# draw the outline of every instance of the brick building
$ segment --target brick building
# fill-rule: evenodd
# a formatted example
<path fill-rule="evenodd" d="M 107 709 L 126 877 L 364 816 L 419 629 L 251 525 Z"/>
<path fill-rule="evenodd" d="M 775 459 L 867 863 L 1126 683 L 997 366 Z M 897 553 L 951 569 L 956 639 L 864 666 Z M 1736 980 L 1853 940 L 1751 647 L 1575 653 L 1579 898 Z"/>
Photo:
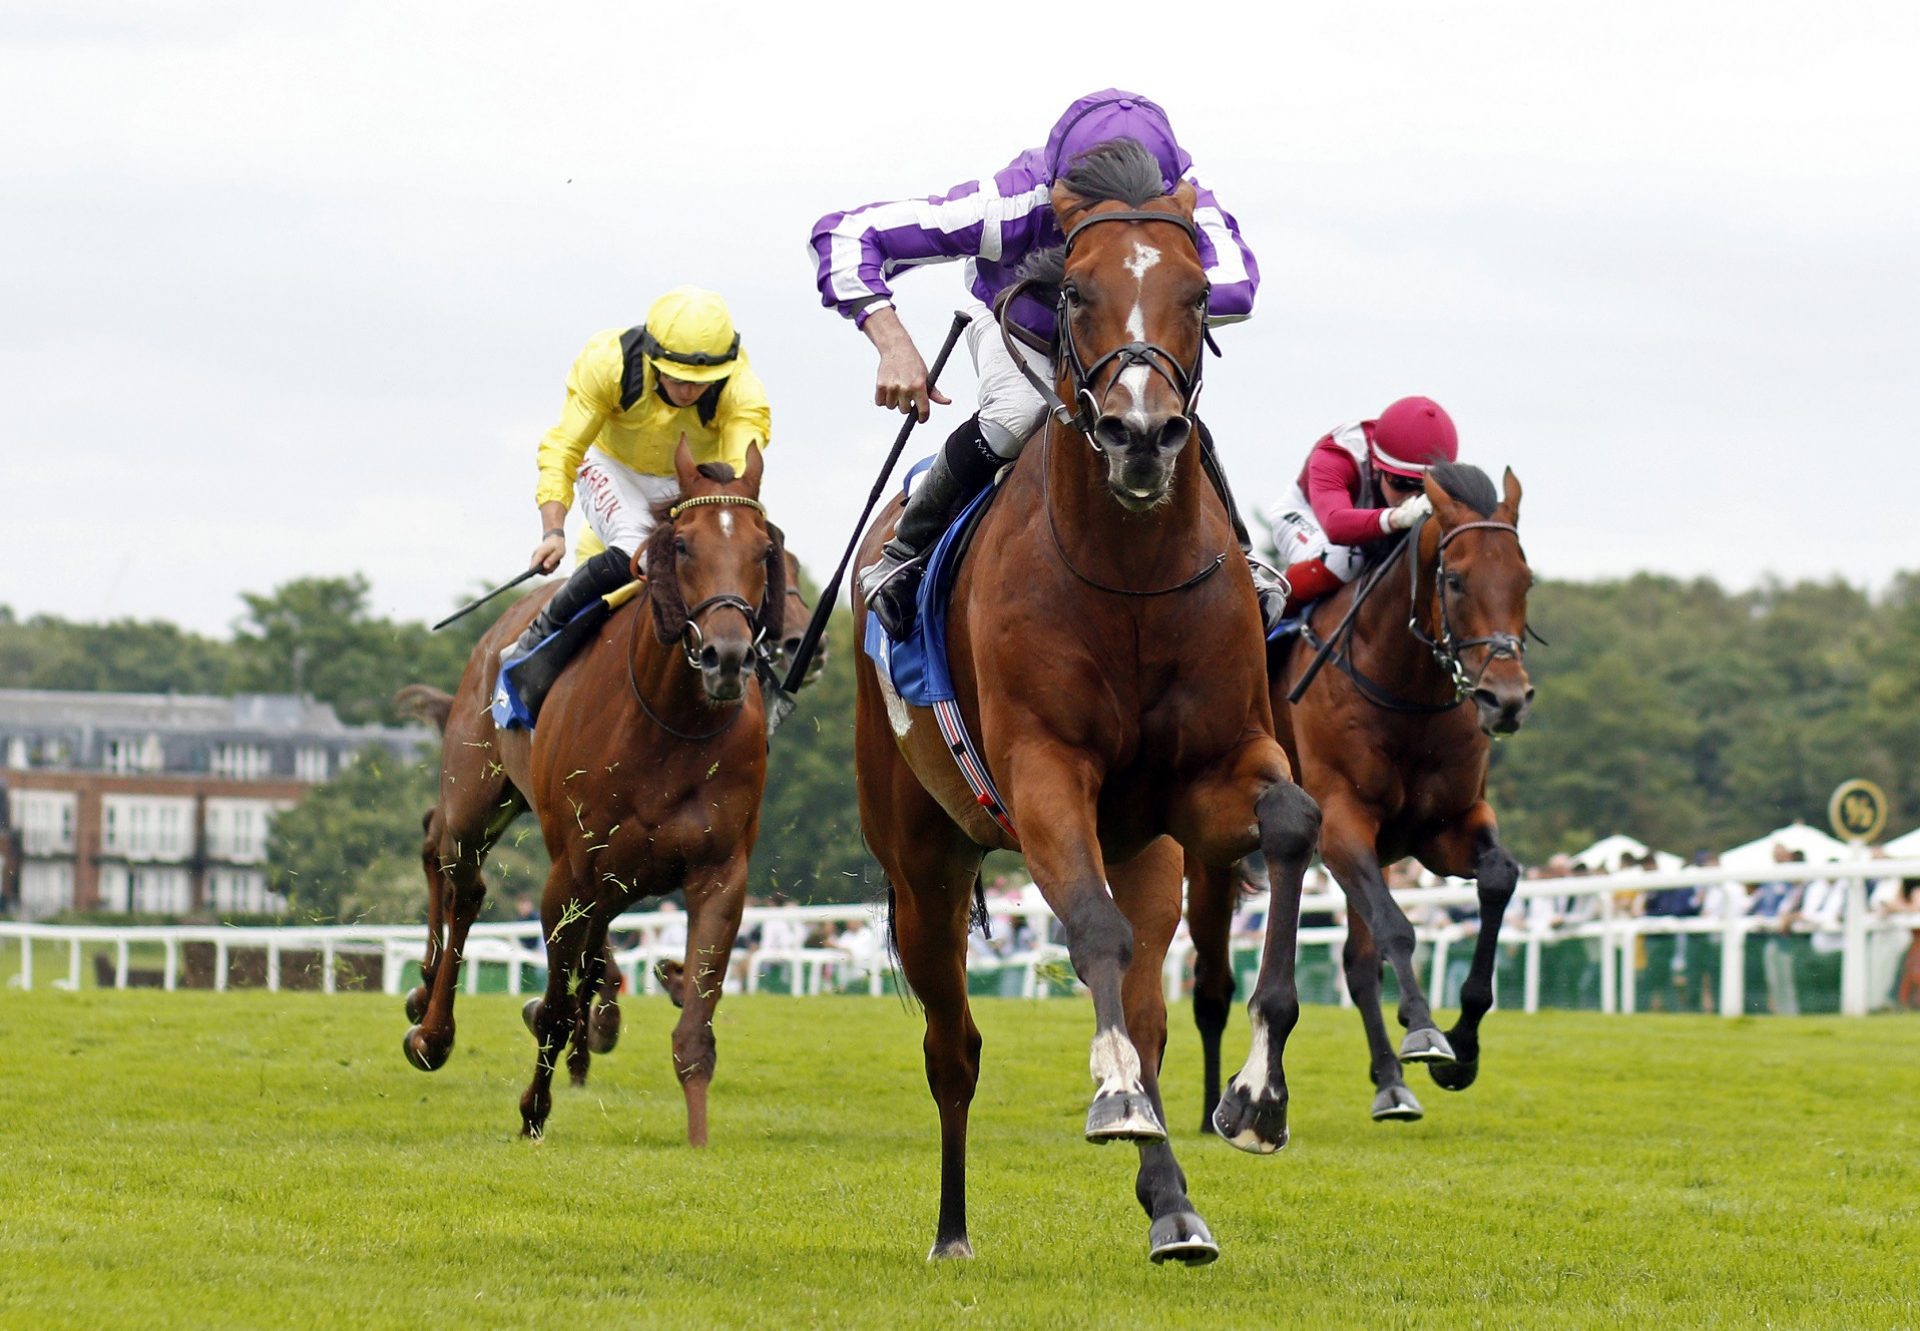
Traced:
<path fill-rule="evenodd" d="M 0 855 L 0 911 L 34 919 L 66 910 L 182 914 L 195 911 L 264 912 L 281 904 L 267 888 L 264 867 L 267 830 L 273 814 L 297 801 L 308 787 L 335 774 L 368 744 L 379 744 L 409 762 L 434 738 L 422 727 L 345 726 L 330 705 L 288 695 L 242 695 L 235 698 L 0 689 L 0 787 L 4 787 L 4 855 Z"/>

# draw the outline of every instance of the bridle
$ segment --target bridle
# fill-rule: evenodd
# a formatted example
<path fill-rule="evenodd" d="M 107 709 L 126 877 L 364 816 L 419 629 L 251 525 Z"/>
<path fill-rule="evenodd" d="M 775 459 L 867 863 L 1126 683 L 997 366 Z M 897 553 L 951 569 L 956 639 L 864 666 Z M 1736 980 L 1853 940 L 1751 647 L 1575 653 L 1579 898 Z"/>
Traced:
<path fill-rule="evenodd" d="M 1298 703 L 1322 663 L 1331 657 L 1364 698 L 1375 706 L 1392 712 L 1432 715 L 1452 711 L 1471 696 L 1495 660 L 1525 658 L 1525 634 L 1546 642 L 1529 624 L 1521 636 L 1500 632 L 1474 638 L 1460 638 L 1454 630 L 1450 609 L 1446 547 L 1467 531 L 1507 532 L 1519 540 L 1515 525 L 1490 519 L 1462 523 L 1443 534 L 1437 543 L 1434 564 L 1436 596 L 1439 602 L 1440 630 L 1437 638 L 1427 632 L 1421 622 L 1419 542 L 1428 517 L 1422 516 L 1406 535 L 1358 587 L 1346 614 L 1330 636 L 1321 640 L 1308 623 L 1302 625 L 1302 639 L 1317 655 L 1289 694 L 1289 702 Z M 1402 700 L 1360 671 L 1353 661 L 1351 645 L 1360 609 L 1402 555 L 1407 555 L 1410 577 L 1408 632 L 1427 649 L 1455 692 L 1451 699 L 1437 704 Z M 1477 671 L 1468 669 L 1462 653 L 1481 647 L 1487 652 Z"/>
<path fill-rule="evenodd" d="M 1093 432 L 1100 407 L 1093 391 L 1100 375 L 1112 366 L 1111 383 L 1132 367 L 1143 367 L 1163 378 L 1181 399 L 1181 417 L 1194 429 L 1194 409 L 1201 389 L 1204 355 L 1211 338 L 1205 333 L 1190 368 L 1161 344 L 1138 339 L 1116 346 L 1087 366 L 1073 337 L 1068 283 L 1063 278 L 1054 307 L 1057 346 L 1050 349 L 1057 379 L 1063 366 L 1068 376 L 1073 407 L 1031 368 L 1014 342 L 1011 302 L 1040 279 L 1029 277 L 1012 284 L 997 297 L 995 314 L 1009 359 L 1046 403 L 1049 417 L 1062 427 L 1075 430 L 1097 454 L 1102 452 Z M 1051 501 L 1051 431 L 1042 440 L 1042 499 L 1052 543 L 1063 564 L 1083 583 L 1109 594 L 1151 598 L 1188 589 L 1206 580 L 1223 566 L 1228 555 L 1224 551 L 1191 575 L 1175 583 L 1150 589 L 1121 588 L 1091 577 L 1074 565 L 1061 540 Z M 1066 232 L 1062 266 L 1070 259 L 1075 240 L 1090 227 L 1109 222 L 1168 223 L 1182 228 L 1198 252 L 1199 230 L 1193 221 L 1181 214 L 1139 209 L 1094 213 Z"/>
<path fill-rule="evenodd" d="M 705 598 L 687 610 L 685 624 L 679 639 L 682 654 L 689 668 L 700 670 L 699 652 L 706 640 L 698 621 L 702 614 L 715 609 L 732 609 L 742 613 L 754 635 L 751 649 L 757 657 L 764 652 L 765 629 L 760 611 L 743 597 L 732 593 L 722 593 Z M 630 622 L 627 658 L 627 675 L 631 693 L 648 719 L 665 732 L 681 740 L 698 741 L 715 738 L 730 728 L 741 712 L 737 707 L 730 709 L 726 720 L 713 730 L 703 733 L 688 732 L 677 729 L 654 712 L 640 690 L 635 672 L 638 625 L 645 616 L 636 613 Z M 765 516 L 765 507 L 757 500 L 744 496 L 725 494 L 709 494 L 680 501 L 668 509 L 667 518 L 671 524 L 686 509 L 707 506 L 736 506 L 748 508 Z"/>

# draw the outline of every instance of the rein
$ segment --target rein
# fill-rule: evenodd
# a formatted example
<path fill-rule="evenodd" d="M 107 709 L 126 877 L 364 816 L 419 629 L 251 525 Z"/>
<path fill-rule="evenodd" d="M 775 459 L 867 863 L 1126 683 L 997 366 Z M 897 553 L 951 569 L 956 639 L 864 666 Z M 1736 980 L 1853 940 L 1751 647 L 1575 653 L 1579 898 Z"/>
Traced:
<path fill-rule="evenodd" d="M 1056 390 L 1033 371 L 1015 344 L 1009 312 L 1012 300 L 1037 281 L 1028 277 L 1005 289 L 996 303 L 996 320 L 1010 360 L 1047 403 L 1050 417 L 1061 427 L 1075 429 L 1098 454 L 1101 450 L 1092 433 L 1099 406 L 1092 391 L 1099 375 L 1111 365 L 1116 379 L 1129 368 L 1143 366 L 1164 379 L 1182 398 L 1182 415 L 1191 421 L 1201 386 L 1205 349 L 1204 341 L 1189 369 L 1161 344 L 1138 340 L 1119 345 L 1085 366 L 1073 337 L 1067 287 L 1063 280 L 1056 304 L 1057 352 L 1052 356 L 1057 380 L 1063 366 L 1071 382 L 1074 402 L 1072 409 Z M 1225 550 L 1186 579 L 1159 588 L 1139 589 L 1115 586 L 1091 577 L 1074 564 L 1061 539 L 1051 498 L 1051 428 L 1042 441 L 1042 499 L 1052 544 L 1063 565 L 1082 583 L 1108 594 L 1147 598 L 1189 590 L 1217 572 L 1228 558 Z M 1109 222 L 1158 222 L 1180 226 L 1198 249 L 1198 229 L 1191 220 L 1179 214 L 1134 209 L 1095 214 L 1080 221 L 1065 234 L 1063 265 L 1079 235 L 1093 226 Z"/>

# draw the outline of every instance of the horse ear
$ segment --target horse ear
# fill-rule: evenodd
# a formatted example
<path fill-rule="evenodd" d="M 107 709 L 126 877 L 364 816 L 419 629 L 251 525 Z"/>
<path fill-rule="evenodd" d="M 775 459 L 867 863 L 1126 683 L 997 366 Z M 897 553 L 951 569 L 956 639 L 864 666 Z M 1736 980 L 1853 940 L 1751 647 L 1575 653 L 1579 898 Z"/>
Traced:
<path fill-rule="evenodd" d="M 1510 467 L 1505 470 L 1503 477 L 1503 500 L 1502 507 L 1506 510 L 1508 521 L 1517 525 L 1522 489 Z"/>
<path fill-rule="evenodd" d="M 756 439 L 748 445 L 742 478 L 748 495 L 757 499 L 760 493 L 763 470 L 763 460 L 759 444 Z"/>
<path fill-rule="evenodd" d="M 684 431 L 680 435 L 674 454 L 674 466 L 679 487 L 682 495 L 691 495 L 699 479 L 696 463 L 694 461 L 687 436 Z"/>
<path fill-rule="evenodd" d="M 1181 214 L 1190 220 L 1193 218 L 1197 202 L 1197 193 L 1192 182 L 1182 179 L 1168 197 L 1172 200 Z"/>
<path fill-rule="evenodd" d="M 1069 230 L 1068 219 L 1074 214 L 1087 206 L 1087 201 L 1062 181 L 1056 181 L 1052 186 L 1050 196 L 1052 206 L 1058 223 L 1063 231 Z"/>

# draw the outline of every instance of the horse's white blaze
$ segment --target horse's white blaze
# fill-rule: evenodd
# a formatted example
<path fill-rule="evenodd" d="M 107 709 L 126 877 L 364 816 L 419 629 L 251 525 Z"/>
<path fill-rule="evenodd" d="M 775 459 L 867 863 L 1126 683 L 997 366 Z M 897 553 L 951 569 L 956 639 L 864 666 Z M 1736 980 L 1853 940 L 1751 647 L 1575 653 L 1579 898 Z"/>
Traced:
<path fill-rule="evenodd" d="M 1124 261 L 1123 265 L 1139 281 L 1144 282 L 1145 273 L 1161 260 L 1161 250 L 1136 240 L 1133 258 Z"/>
<path fill-rule="evenodd" d="M 719 515 L 719 524 L 724 537 L 732 539 L 734 523 L 732 515 L 723 508 Z"/>
<path fill-rule="evenodd" d="M 1141 1064 L 1136 1050 L 1123 1031 L 1116 1027 L 1099 1031 L 1092 1041 L 1090 1063 L 1091 1075 L 1099 1084 L 1099 1094 L 1122 1093 L 1140 1090 Z"/>
<path fill-rule="evenodd" d="M 1132 405 L 1122 416 L 1132 427 L 1144 432 L 1148 423 L 1146 412 L 1146 393 L 1152 371 L 1146 366 L 1134 365 L 1121 372 L 1117 381 L 1119 386 L 1131 395 Z"/>
<path fill-rule="evenodd" d="M 1265 1021 L 1257 1011 L 1250 1011 L 1251 1039 L 1248 1057 L 1240 1072 L 1232 1080 L 1232 1086 L 1254 1098 L 1258 1098 L 1267 1090 L 1270 1071 L 1268 1034 Z"/>

